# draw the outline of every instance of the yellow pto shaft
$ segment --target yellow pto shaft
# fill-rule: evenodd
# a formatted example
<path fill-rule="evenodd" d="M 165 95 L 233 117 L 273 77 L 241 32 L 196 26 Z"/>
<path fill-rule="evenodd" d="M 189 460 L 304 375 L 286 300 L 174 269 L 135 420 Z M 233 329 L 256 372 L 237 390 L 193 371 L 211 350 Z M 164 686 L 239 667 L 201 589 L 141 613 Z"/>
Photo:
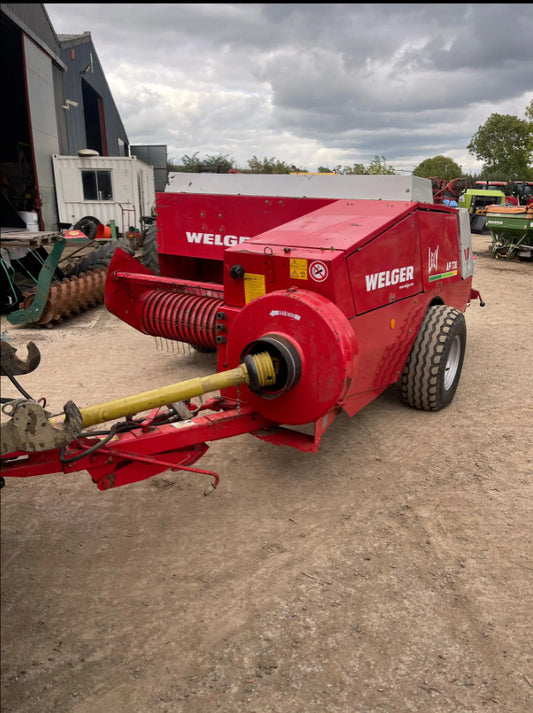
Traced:
<path fill-rule="evenodd" d="M 211 375 L 188 380 L 169 386 L 140 393 L 135 395 L 80 409 L 84 428 L 108 421 L 123 417 L 130 416 L 155 408 L 176 402 L 183 401 L 211 392 L 243 384 L 247 384 L 254 388 L 260 388 L 275 384 L 276 379 L 275 368 L 270 354 L 264 353 L 246 357 L 245 361 L 236 368 Z"/>

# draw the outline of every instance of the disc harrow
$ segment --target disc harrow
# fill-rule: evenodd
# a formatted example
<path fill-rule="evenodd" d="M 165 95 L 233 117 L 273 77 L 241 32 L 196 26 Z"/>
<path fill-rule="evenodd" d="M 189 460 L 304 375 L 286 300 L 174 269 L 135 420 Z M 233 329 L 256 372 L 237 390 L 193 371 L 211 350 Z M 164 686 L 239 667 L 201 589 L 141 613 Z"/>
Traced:
<path fill-rule="evenodd" d="M 131 255 L 134 249 L 128 239 L 113 239 L 101 242 L 78 236 L 79 231 L 67 231 L 71 252 L 62 259 L 67 242 L 67 238 L 58 234 L 36 233 L 35 242 L 49 238 L 51 247 L 47 252 L 40 243 L 37 250 L 27 235 L 14 234 L 15 245 L 27 246 L 28 254 L 23 260 L 34 260 L 26 265 L 13 256 L 14 273 L 24 278 L 16 287 L 11 283 L 12 292 L 17 298 L 18 309 L 10 311 L 7 318 L 11 324 L 52 327 L 56 323 L 81 313 L 104 302 L 106 277 L 110 261 L 117 247 Z"/>

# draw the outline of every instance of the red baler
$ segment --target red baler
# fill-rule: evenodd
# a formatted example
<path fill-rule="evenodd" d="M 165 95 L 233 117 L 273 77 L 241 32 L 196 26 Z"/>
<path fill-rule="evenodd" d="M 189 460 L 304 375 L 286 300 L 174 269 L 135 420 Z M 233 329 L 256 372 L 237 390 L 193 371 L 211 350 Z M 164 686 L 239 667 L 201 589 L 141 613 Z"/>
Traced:
<path fill-rule="evenodd" d="M 432 203 L 431 182 L 413 177 L 383 176 L 229 176 L 184 174 L 188 187 L 158 194 L 156 231 L 160 274 L 156 274 L 119 249 L 109 267 L 106 288 L 106 308 L 143 333 L 217 351 L 217 375 L 78 411 L 71 403 L 63 424 L 41 420 L 48 439 L 44 447 L 24 448 L 24 435 L 2 447 L 3 476 L 28 476 L 48 472 L 87 470 L 101 490 L 136 481 L 168 469 L 202 471 L 192 467 L 212 441 L 247 432 L 269 442 L 316 452 L 322 435 L 342 409 L 351 417 L 392 384 L 400 381 L 403 401 L 417 409 L 438 410 L 450 404 L 458 385 L 466 346 L 465 310 L 472 299 L 482 297 L 471 287 L 474 266 L 468 212 Z M 106 431 L 90 432 L 91 425 L 115 421 Z M 217 393 L 198 407 L 193 399 L 206 392 Z M 215 181 L 224 188 L 213 191 Z"/>

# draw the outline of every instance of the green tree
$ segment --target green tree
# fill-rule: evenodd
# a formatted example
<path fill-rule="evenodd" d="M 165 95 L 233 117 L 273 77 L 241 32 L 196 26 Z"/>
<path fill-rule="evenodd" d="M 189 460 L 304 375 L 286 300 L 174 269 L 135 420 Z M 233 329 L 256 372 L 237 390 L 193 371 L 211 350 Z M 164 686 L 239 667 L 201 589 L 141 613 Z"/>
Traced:
<path fill-rule="evenodd" d="M 199 172 L 199 168 L 201 161 L 198 157 L 198 152 L 193 153 L 195 154 L 189 155 L 185 155 L 181 158 L 181 162 L 172 164 L 172 170 L 180 172 Z"/>
<path fill-rule="evenodd" d="M 455 178 L 462 176 L 462 168 L 456 162 L 449 158 L 442 155 L 439 155 L 432 158 L 425 159 L 413 170 L 413 175 L 424 178 L 428 178 L 437 177 L 449 181 Z"/>
<path fill-rule="evenodd" d="M 530 123 L 533 123 L 533 101 L 532 99 L 530 103 L 526 108 L 525 113 L 526 117 Z"/>
<path fill-rule="evenodd" d="M 387 165 L 385 157 L 376 155 L 373 160 L 369 165 L 366 171 L 367 174 L 372 175 L 396 175 L 396 172 L 392 165 Z"/>
<path fill-rule="evenodd" d="M 217 154 L 215 155 L 208 155 L 204 161 L 200 169 L 202 172 L 221 173 L 228 173 L 230 170 L 235 168 L 235 162 L 226 155 Z"/>
<path fill-rule="evenodd" d="M 365 165 L 360 163 L 354 163 L 353 166 L 344 166 L 338 165 L 335 169 L 335 173 L 343 175 L 396 175 L 396 171 L 392 165 L 388 165 L 384 156 L 380 156 L 376 155 L 371 163 L 365 167 Z"/>
<path fill-rule="evenodd" d="M 486 122 L 478 128 L 467 147 L 468 151 L 478 160 L 483 162 L 482 177 L 486 179 L 501 180 L 525 180 L 533 177 L 532 159 L 533 155 L 533 121 L 510 115 L 492 114 Z M 533 113 L 533 101 L 526 109 L 526 117 Z"/>
<path fill-rule="evenodd" d="M 234 160 L 227 157 L 227 155 L 218 154 L 214 155 L 207 155 L 204 159 L 198 158 L 198 151 L 191 155 L 184 155 L 181 160 L 181 163 L 169 162 L 168 167 L 169 171 L 196 173 L 202 172 L 217 173 L 226 173 L 235 168 Z"/>
<path fill-rule="evenodd" d="M 363 175 L 367 172 L 363 164 L 354 164 L 351 167 L 346 165 L 344 166 L 339 165 L 335 167 L 335 173 L 342 175 Z"/>
<path fill-rule="evenodd" d="M 528 124 L 529 128 L 529 150 L 530 164 L 529 168 L 531 169 L 531 157 L 533 154 L 533 98 L 527 107 L 526 106 L 525 112 L 526 120 Z M 533 173 L 530 171 L 528 178 L 533 178 Z"/>
<path fill-rule="evenodd" d="M 288 164 L 284 161 L 280 161 L 273 157 L 271 158 L 265 158 L 261 161 L 254 155 L 248 162 L 249 172 L 259 174 L 288 174 L 298 172 L 306 172 L 306 168 L 299 168 L 292 164 Z"/>

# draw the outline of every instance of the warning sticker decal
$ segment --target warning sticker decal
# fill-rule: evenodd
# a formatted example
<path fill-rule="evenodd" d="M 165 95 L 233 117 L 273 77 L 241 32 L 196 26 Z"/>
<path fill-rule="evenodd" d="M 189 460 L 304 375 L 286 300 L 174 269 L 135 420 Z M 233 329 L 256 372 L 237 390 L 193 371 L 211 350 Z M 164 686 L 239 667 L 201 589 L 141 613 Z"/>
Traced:
<path fill-rule="evenodd" d="M 265 295 L 266 291 L 265 284 L 265 279 L 264 275 L 256 274 L 246 273 L 244 278 L 245 300 L 246 304 L 258 297 Z"/>
<path fill-rule="evenodd" d="M 298 259 L 294 258 L 290 260 L 290 277 L 293 279 L 308 280 L 307 269 L 307 259 Z"/>

